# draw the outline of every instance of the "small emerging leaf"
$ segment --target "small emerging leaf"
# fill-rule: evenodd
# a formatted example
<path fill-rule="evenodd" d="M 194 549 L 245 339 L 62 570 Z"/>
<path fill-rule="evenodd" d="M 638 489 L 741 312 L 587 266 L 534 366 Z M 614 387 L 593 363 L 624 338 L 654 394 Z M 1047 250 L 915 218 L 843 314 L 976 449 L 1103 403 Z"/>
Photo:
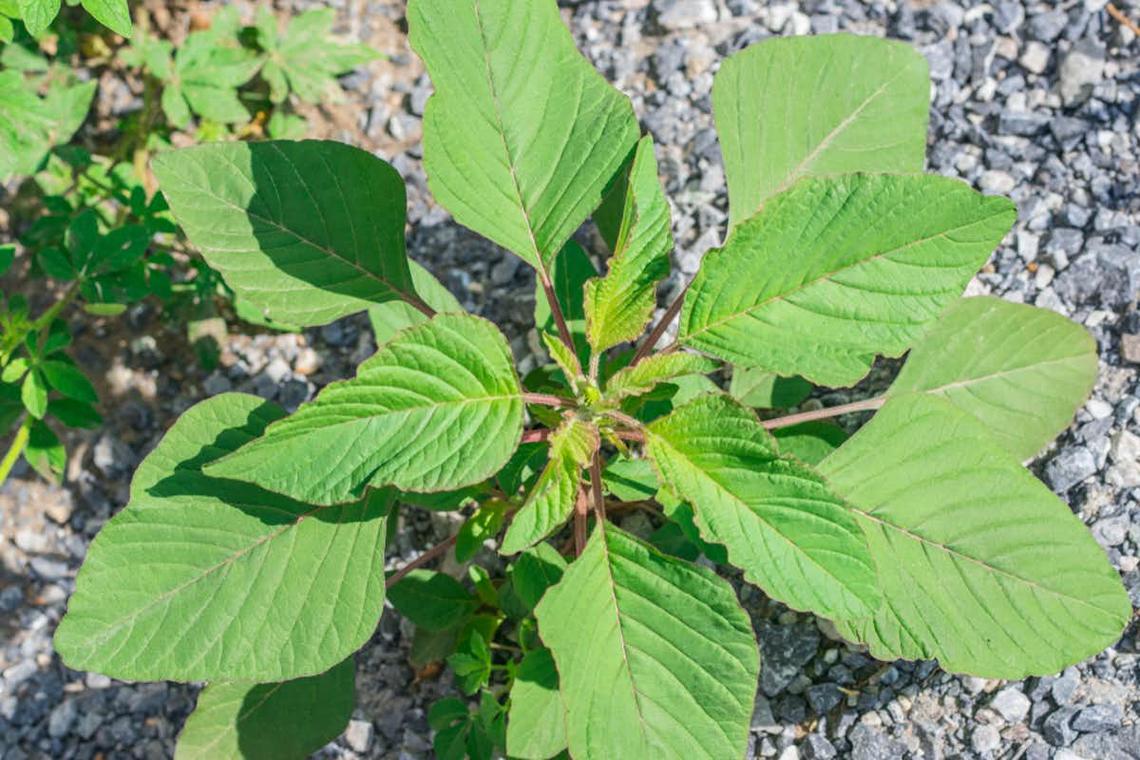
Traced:
<path fill-rule="evenodd" d="M 706 375 L 718 369 L 721 363 L 701 356 L 683 352 L 672 352 L 653 355 L 633 366 L 621 369 L 607 381 L 605 391 L 607 399 L 616 401 L 626 397 L 639 395 L 650 392 L 660 384 L 688 375 Z"/>

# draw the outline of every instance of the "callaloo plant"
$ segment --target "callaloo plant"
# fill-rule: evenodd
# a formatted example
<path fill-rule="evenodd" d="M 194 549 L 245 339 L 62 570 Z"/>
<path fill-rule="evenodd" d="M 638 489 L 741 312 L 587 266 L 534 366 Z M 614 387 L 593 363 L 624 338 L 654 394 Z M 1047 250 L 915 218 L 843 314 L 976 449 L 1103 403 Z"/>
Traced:
<path fill-rule="evenodd" d="M 436 87 L 424 114 L 424 162 L 432 192 L 460 223 L 514 252 L 534 268 L 540 294 L 537 320 L 552 361 L 519 381 L 505 337 L 491 323 L 470 314 L 404 250 L 405 198 L 400 176 L 378 157 L 341 144 L 314 141 L 210 145 L 163 154 L 153 166 L 174 213 L 192 241 L 235 291 L 281 322 L 315 326 L 368 308 L 380 346 L 351 379 L 330 385 L 292 415 L 253 396 L 223 394 L 188 410 L 134 474 L 129 505 L 94 540 L 55 642 L 66 663 L 121 678 L 209 681 L 179 741 L 181 757 L 301 756 L 338 734 L 352 709 L 352 654 L 371 637 L 387 596 L 417 627 L 413 658 L 448 662 L 464 698 L 439 701 L 429 715 L 440 757 L 724 758 L 744 755 L 761 660 L 751 624 L 733 586 L 699 557 L 736 568 L 774 600 L 823 617 L 878 658 L 937 659 L 946 670 L 1001 679 L 1056 672 L 1115 643 L 1130 614 L 1128 598 L 1104 554 L 1068 507 L 1020 466 L 1065 427 L 1096 378 L 1095 345 L 1081 328 L 1046 310 L 960 294 L 1013 224 L 1014 206 L 948 178 L 923 175 L 929 75 L 922 57 L 902 44 L 848 36 L 768 40 L 724 61 L 712 97 L 729 187 L 730 231 L 658 325 L 680 318 L 676 340 L 662 347 L 663 326 L 645 336 L 673 241 L 650 138 L 642 136 L 630 103 L 580 58 L 552 0 L 411 0 L 409 34 Z M 467 518 L 457 535 L 386 578 L 383 547 L 400 509 L 460 510 Z M 815 386 L 848 386 L 865 377 L 876 357 L 910 353 L 885 395 L 850 405 L 784 414 Z M 572 235 L 591 217 L 607 246 L 604 276 Z M 424 569 L 434 559 L 493 558 L 504 559 L 456 576 Z M 876 411 L 850 439 L 828 417 Z M 728 393 L 714 380 L 727 362 L 733 370 Z"/>

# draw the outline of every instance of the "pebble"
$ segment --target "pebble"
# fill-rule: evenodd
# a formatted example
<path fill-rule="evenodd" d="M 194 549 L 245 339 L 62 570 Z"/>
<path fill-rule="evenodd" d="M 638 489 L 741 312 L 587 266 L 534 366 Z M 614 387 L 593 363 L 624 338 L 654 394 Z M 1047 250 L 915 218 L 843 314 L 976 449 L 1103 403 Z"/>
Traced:
<path fill-rule="evenodd" d="M 1018 723 L 1024 720 L 1028 714 L 1031 706 L 1029 698 L 1016 686 L 1009 686 L 998 692 L 990 703 L 990 707 L 1002 716 L 1007 723 Z"/>
<path fill-rule="evenodd" d="M 1123 718 L 1123 708 L 1117 704 L 1100 704 L 1081 709 L 1072 720 L 1072 728 L 1083 733 L 1094 733 L 1119 728 Z"/>
<path fill-rule="evenodd" d="M 368 751 L 373 741 L 374 731 L 373 724 L 369 721 L 354 719 L 349 722 L 349 724 L 344 734 L 345 740 L 349 747 L 359 753 L 363 753 Z"/>
<path fill-rule="evenodd" d="M 1091 476 L 1097 472 L 1097 463 L 1089 449 L 1082 446 L 1076 446 L 1063 449 L 1053 460 L 1046 465 L 1045 472 L 1046 479 L 1055 492 L 1062 494 Z"/>
<path fill-rule="evenodd" d="M 971 736 L 971 746 L 975 752 L 982 753 L 987 753 L 996 749 L 1000 746 L 1001 738 L 997 728 L 991 725 L 982 725 L 975 728 Z"/>

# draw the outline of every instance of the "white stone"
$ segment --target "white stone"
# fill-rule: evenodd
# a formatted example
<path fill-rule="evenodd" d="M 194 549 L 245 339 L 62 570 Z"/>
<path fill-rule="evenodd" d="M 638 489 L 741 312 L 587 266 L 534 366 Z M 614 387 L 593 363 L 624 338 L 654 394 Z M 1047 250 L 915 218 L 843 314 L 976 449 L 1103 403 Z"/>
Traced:
<path fill-rule="evenodd" d="M 1120 430 L 1112 437 L 1111 446 L 1109 452 L 1113 461 L 1113 465 L 1107 474 L 1106 478 L 1109 483 L 1120 488 L 1133 488 L 1140 487 L 1140 437 L 1126 430 Z"/>
<path fill-rule="evenodd" d="M 1021 690 L 1014 686 L 1010 686 L 999 691 L 991 702 L 990 707 L 999 714 L 1009 723 L 1018 723 L 1024 720 L 1028 714 L 1031 706 L 1030 700 Z"/>
<path fill-rule="evenodd" d="M 1086 409 L 1093 418 L 1099 420 L 1112 415 L 1113 411 L 1112 405 L 1100 399 L 1092 398 L 1086 404 Z"/>
<path fill-rule="evenodd" d="M 369 721 L 357 720 L 351 720 L 345 732 L 345 742 L 355 751 L 361 753 L 367 752 L 372 742 L 374 730 L 373 724 Z"/>
<path fill-rule="evenodd" d="M 1048 65 L 1050 56 L 1050 49 L 1044 44 L 1037 41 L 1030 41 L 1026 46 L 1019 60 L 1022 66 L 1033 74 L 1040 74 L 1044 72 Z"/>

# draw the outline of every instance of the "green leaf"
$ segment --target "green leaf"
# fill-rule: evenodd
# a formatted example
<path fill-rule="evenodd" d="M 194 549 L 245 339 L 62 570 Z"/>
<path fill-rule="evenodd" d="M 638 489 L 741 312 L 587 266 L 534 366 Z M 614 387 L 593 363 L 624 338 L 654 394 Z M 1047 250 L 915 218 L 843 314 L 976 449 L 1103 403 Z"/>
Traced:
<path fill-rule="evenodd" d="M 123 37 L 130 37 L 132 28 L 130 13 L 127 0 L 80 0 L 85 10 L 100 23 Z"/>
<path fill-rule="evenodd" d="M 5 274 L 11 267 L 14 262 L 15 256 L 15 245 L 0 245 L 0 275 Z"/>
<path fill-rule="evenodd" d="M 83 402 L 70 399 L 51 399 L 48 404 L 47 413 L 69 427 L 88 429 L 97 429 L 102 425 L 103 419 L 92 406 Z"/>
<path fill-rule="evenodd" d="M 544 760 L 555 756 L 567 747 L 565 710 L 559 690 L 559 678 L 552 655 L 548 649 L 542 648 L 527 653 L 520 664 L 511 689 L 506 738 L 508 755 L 513 758 Z"/>
<path fill-rule="evenodd" d="M 46 414 L 48 402 L 48 387 L 42 374 L 35 369 L 31 369 L 24 377 L 21 388 L 21 397 L 23 405 L 31 415 L 37 419 L 42 419 Z"/>
<path fill-rule="evenodd" d="M 661 486 L 651 464 L 647 459 L 636 459 L 614 458 L 606 465 L 602 473 L 603 484 L 607 491 L 622 501 L 641 501 L 653 499 Z"/>
<path fill-rule="evenodd" d="M 129 505 L 110 520 L 90 546 L 66 614 L 55 635 L 55 648 L 70 668 L 96 671 L 127 680 L 282 680 L 321 673 L 345 659 L 371 636 L 384 605 L 384 574 L 376 553 L 382 551 L 390 495 L 380 492 L 356 504 L 321 509 L 295 502 L 248 484 L 207 477 L 201 467 L 261 434 L 268 423 L 283 416 L 282 410 L 253 396 L 225 394 L 204 401 L 183 414 L 134 474 Z"/>
<path fill-rule="evenodd" d="M 400 330 L 427 321 L 426 315 L 406 302 L 398 299 L 370 307 L 368 313 L 377 345 L 382 345 L 390 340 Z M 455 296 L 426 269 L 416 262 L 409 260 L 411 279 L 414 290 L 431 308 L 440 313 L 458 312 L 465 313 L 464 309 Z"/>
<path fill-rule="evenodd" d="M 44 478 L 54 482 L 65 472 L 67 464 L 67 457 L 65 448 L 53 431 L 42 421 L 37 421 L 31 426 L 24 456 L 30 466 Z"/>
<path fill-rule="evenodd" d="M 271 85 L 271 100 L 275 103 L 284 102 L 290 89 L 304 102 L 315 103 L 324 101 L 335 87 L 337 76 L 380 57 L 378 53 L 364 45 L 340 45 L 330 36 L 337 13 L 331 8 L 313 9 L 292 17 L 283 34 L 276 34 L 276 22 L 271 11 L 263 6 L 265 17 L 258 22 L 259 41 L 269 52 L 269 59 L 262 74 Z"/>
<path fill-rule="evenodd" d="M 542 637 L 553 654 L 561 680 L 561 693 L 567 712 L 567 736 L 571 754 L 578 759 L 666 757 L 713 758 L 743 757 L 746 749 L 759 665 L 757 647 L 748 615 L 742 610 L 730 585 L 709 570 L 665 556 L 606 522 L 598 526 L 584 551 L 540 603 L 536 611 Z"/>
<path fill-rule="evenodd" d="M 238 88 L 246 84 L 257 72 L 262 65 L 262 59 L 241 45 L 237 38 L 236 24 L 241 23 L 233 13 L 223 16 L 224 10 L 216 15 L 209 29 L 191 33 L 176 53 L 174 62 L 175 74 L 174 78 L 191 109 L 205 119 L 223 124 L 235 124 L 249 121 L 250 114 L 238 95 Z"/>
<path fill-rule="evenodd" d="M 478 605 L 477 600 L 454 578 L 444 573 L 416 568 L 393 586 L 388 593 L 392 603 L 400 613 L 419 627 L 432 631 L 441 631 L 457 626 L 473 614 Z"/>
<path fill-rule="evenodd" d="M 0 69 L 0 101 L 5 105 L 0 111 L 0 181 L 4 181 L 14 175 L 29 175 L 37 170 L 53 146 L 66 143 L 83 123 L 98 85 L 93 81 L 71 85 L 59 83 L 49 88 L 44 97 L 39 97 L 35 83 L 20 72 Z"/>
<path fill-rule="evenodd" d="M 572 234 L 600 203 L 604 189 L 634 147 L 640 131 L 629 100 L 607 83 L 579 53 L 552 0 L 410 0 L 407 11 L 410 42 L 425 63 L 435 89 L 424 113 L 424 164 L 433 196 L 461 223 L 515 253 L 544 273 Z"/>
<path fill-rule="evenodd" d="M 212 683 L 199 694 L 196 707 L 186 722 L 178 738 L 174 760 L 302 760 L 337 737 L 348 724 L 355 702 L 355 665 L 351 657 L 321 675 L 282 682 L 260 684 Z"/>
<path fill-rule="evenodd" d="M 597 272 L 587 252 L 574 240 L 567 242 L 560 254 L 550 264 L 550 272 L 553 288 L 575 346 L 580 362 L 585 365 L 589 360 L 590 347 L 587 339 L 584 300 L 584 289 L 587 281 L 596 276 Z M 535 308 L 535 324 L 542 331 L 561 337 L 540 281 L 536 283 Z"/>
<path fill-rule="evenodd" d="M 191 125 L 192 115 L 181 87 L 176 84 L 172 83 L 164 87 L 160 101 L 163 111 L 170 125 L 178 129 L 186 129 Z"/>
<path fill-rule="evenodd" d="M 427 718 L 429 725 L 435 733 L 433 740 L 433 747 L 440 760 L 465 760 L 468 756 L 468 739 L 472 728 L 470 710 L 464 700 L 449 698 L 435 702 L 429 710 Z"/>
<path fill-rule="evenodd" d="M 818 464 L 840 446 L 848 437 L 846 432 L 836 424 L 826 421 L 810 421 L 795 425 L 777 429 L 772 432 L 779 443 L 779 448 L 782 453 L 791 455 L 802 462 L 813 466 Z"/>
<path fill-rule="evenodd" d="M 1094 385 L 1098 371 L 1096 343 L 1083 327 L 1052 311 L 1004 301 L 991 297 L 961 299 L 944 312 L 926 335 L 913 347 L 899 376 L 888 391 L 889 398 L 915 391 L 938 396 L 977 418 L 1002 445 L 1023 461 L 1034 456 L 1068 425 Z"/>
<path fill-rule="evenodd" d="M 356 498 L 365 486 L 392 485 L 401 490 L 434 492 L 456 489 L 486 480 L 505 464 L 518 445 L 522 429 L 524 407 L 508 344 L 495 325 L 472 315 L 442 314 L 421 325 L 404 330 L 360 366 L 356 378 L 326 386 L 314 401 L 304 404 L 295 414 L 271 426 L 263 437 L 208 468 L 210 474 L 253 482 L 277 492 L 318 504 L 332 504 Z"/>
<path fill-rule="evenodd" d="M 48 28 L 59 12 L 61 4 L 59 0 L 18 0 L 20 15 L 29 34 L 38 39 Z"/>
<path fill-rule="evenodd" d="M 2 373 L 0 373 L 0 382 L 7 383 L 14 383 L 20 380 L 28 371 L 31 366 L 30 360 L 25 357 L 20 356 L 12 359 L 3 369 Z"/>
<path fill-rule="evenodd" d="M 849 441 L 821 464 L 821 472 L 846 500 L 868 538 L 878 570 L 884 603 L 874 616 L 837 621 L 841 634 L 868 644 L 873 655 L 881 659 L 937 659 L 945 670 L 1006 680 L 1055 673 L 1116 643 L 1132 613 L 1120 578 L 1079 518 L 990 437 L 987 428 L 940 397 L 912 394 L 893 398 Z"/>
<path fill-rule="evenodd" d="M 402 180 L 393 168 L 368 152 L 339 143 L 321 141 L 210 144 L 164 153 L 154 159 L 154 170 L 175 217 L 212 267 L 220 270 L 230 287 L 265 310 L 276 321 L 307 326 L 323 324 L 379 303 L 413 295 L 413 283 L 404 249 L 405 193 Z"/>
<path fill-rule="evenodd" d="M 705 375 L 717 370 L 721 366 L 719 362 L 694 354 L 682 352 L 673 352 L 653 355 L 633 366 L 621 369 L 608 380 L 605 387 L 606 399 L 615 401 L 626 397 L 640 395 L 651 391 L 660 384 L 688 375 Z"/>
<path fill-rule="evenodd" d="M 515 593 L 528 610 L 533 610 L 548 589 L 560 580 L 567 566 L 566 561 L 552 546 L 546 543 L 540 543 L 521 553 L 511 567 L 510 576 Z"/>
<path fill-rule="evenodd" d="M 522 507 L 515 515 L 503 539 L 500 552 L 504 554 L 514 554 L 535 544 L 550 535 L 567 521 L 573 511 L 582 479 L 582 468 L 588 464 L 599 443 L 598 430 L 592 423 L 569 417 L 551 436 L 549 460 Z"/>
<path fill-rule="evenodd" d="M 88 379 L 77 367 L 67 362 L 56 360 L 48 360 L 38 365 L 44 376 L 49 386 L 67 397 L 90 404 L 98 403 L 98 397 L 94 388 Z"/>
<path fill-rule="evenodd" d="M 875 569 L 859 526 L 817 473 L 793 459 L 779 456 L 776 443 L 750 410 L 724 395 L 703 395 L 647 427 L 647 452 L 666 486 L 696 509 L 696 522 L 705 540 L 726 546 L 730 562 L 773 597 L 797 609 L 830 617 L 868 615 L 878 604 Z"/>
<path fill-rule="evenodd" d="M 764 409 L 784 409 L 796 406 L 806 399 L 811 392 L 813 386 L 801 377 L 782 377 L 763 369 L 743 367 L 734 367 L 728 393 L 749 407 Z"/>
<path fill-rule="evenodd" d="M 715 78 L 712 98 L 718 133 L 721 141 L 730 200 L 730 227 L 754 215 L 767 199 L 788 188 L 803 175 L 828 175 L 857 172 L 917 173 L 923 170 L 930 94 L 928 67 L 923 56 L 908 43 L 845 34 L 771 39 L 750 47 L 724 60 Z"/>
<path fill-rule="evenodd" d="M 12 22 L 12 18 L 7 16 L 0 15 L 0 43 L 11 43 L 15 37 L 15 27 Z"/>
<path fill-rule="evenodd" d="M 636 339 L 644 330 L 655 309 L 657 284 L 669 274 L 669 255 L 673 246 L 669 205 L 665 198 L 658 175 L 651 137 L 645 136 L 639 143 L 624 187 L 625 195 L 621 226 L 613 242 L 613 253 L 606 276 L 587 284 L 585 303 L 590 343 L 599 352 L 624 342 Z"/>
<path fill-rule="evenodd" d="M 815 383 L 834 386 L 852 385 L 866 374 L 876 354 L 898 356 L 932 324 L 942 310 L 955 299 L 1012 225 L 1017 209 L 1006 199 L 978 194 L 962 182 L 938 176 L 852 175 L 833 178 L 801 180 L 790 190 L 767 201 L 761 213 L 735 227 L 724 247 L 708 252 L 686 297 L 680 321 L 681 342 L 741 365 L 762 367 L 783 376 L 798 374 Z"/>
<path fill-rule="evenodd" d="M 664 514 L 678 529 L 688 543 L 697 550 L 698 554 L 703 554 L 712 562 L 719 565 L 724 565 L 729 563 L 726 550 L 722 545 L 706 542 L 701 536 L 695 520 L 695 513 L 692 506 L 682 501 L 670 492 L 668 488 L 664 488 L 657 494 L 657 500 L 661 503 Z"/>
<path fill-rule="evenodd" d="M 489 682 L 492 670 L 491 653 L 486 641 L 477 630 L 472 630 L 455 653 L 448 657 L 447 661 L 455 676 L 458 687 L 466 694 L 474 694 Z"/>
<path fill-rule="evenodd" d="M 491 500 L 481 505 L 462 525 L 457 535 L 455 551 L 457 561 L 464 562 L 470 560 L 482 547 L 484 542 L 496 536 L 501 528 L 505 517 L 506 503 L 498 500 Z"/>

